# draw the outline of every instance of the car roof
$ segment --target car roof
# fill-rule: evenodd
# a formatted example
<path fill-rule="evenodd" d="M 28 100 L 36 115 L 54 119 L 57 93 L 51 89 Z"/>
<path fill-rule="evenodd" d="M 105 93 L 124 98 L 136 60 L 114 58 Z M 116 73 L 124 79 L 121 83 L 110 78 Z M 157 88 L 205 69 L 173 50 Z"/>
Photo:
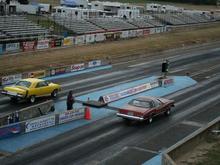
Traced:
<path fill-rule="evenodd" d="M 27 81 L 33 83 L 41 82 L 45 80 L 34 78 L 26 78 L 28 79 L 23 79 L 20 81 Z"/>
<path fill-rule="evenodd" d="M 157 98 L 156 97 L 148 96 L 140 96 L 134 99 L 137 99 L 135 100 L 146 101 L 150 101 L 157 100 Z"/>

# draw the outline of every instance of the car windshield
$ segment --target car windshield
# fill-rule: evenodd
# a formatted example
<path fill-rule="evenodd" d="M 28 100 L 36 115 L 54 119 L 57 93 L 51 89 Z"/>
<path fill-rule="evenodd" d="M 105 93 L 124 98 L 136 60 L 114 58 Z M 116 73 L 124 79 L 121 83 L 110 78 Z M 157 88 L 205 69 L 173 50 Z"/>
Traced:
<path fill-rule="evenodd" d="M 31 83 L 27 81 L 19 81 L 15 84 L 17 86 L 28 87 L 26 88 L 30 87 Z"/>
<path fill-rule="evenodd" d="M 151 108 L 151 103 L 149 101 L 145 101 L 139 100 L 133 99 L 135 100 L 131 100 L 128 104 L 133 106 L 147 108 Z"/>

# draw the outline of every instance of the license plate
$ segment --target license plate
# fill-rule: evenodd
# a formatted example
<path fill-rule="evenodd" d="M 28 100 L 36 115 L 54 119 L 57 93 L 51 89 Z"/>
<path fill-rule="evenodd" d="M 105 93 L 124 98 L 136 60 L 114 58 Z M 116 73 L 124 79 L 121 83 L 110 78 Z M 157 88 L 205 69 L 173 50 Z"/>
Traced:
<path fill-rule="evenodd" d="M 127 115 L 133 116 L 133 112 L 128 112 Z"/>

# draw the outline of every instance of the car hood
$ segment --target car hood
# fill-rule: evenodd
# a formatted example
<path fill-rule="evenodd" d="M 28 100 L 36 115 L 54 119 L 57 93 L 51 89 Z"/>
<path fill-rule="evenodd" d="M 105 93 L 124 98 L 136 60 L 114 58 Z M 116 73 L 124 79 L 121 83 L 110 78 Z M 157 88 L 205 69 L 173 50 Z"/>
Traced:
<path fill-rule="evenodd" d="M 122 109 L 127 110 L 134 112 L 138 112 L 143 113 L 149 110 L 151 108 L 143 108 L 129 105 L 124 106 Z"/>
<path fill-rule="evenodd" d="M 7 91 L 19 93 L 25 93 L 28 88 L 20 86 L 7 86 L 9 87 L 5 87 L 4 90 Z"/>

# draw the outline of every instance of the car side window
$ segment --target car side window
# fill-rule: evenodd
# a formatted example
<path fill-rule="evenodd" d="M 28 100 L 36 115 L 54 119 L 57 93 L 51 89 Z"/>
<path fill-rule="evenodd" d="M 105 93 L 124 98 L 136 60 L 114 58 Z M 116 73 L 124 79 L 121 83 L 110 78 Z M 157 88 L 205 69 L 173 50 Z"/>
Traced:
<path fill-rule="evenodd" d="M 157 107 L 161 106 L 162 103 L 160 103 L 162 102 L 158 100 L 154 100 L 155 107 Z"/>
<path fill-rule="evenodd" d="M 36 86 L 36 88 L 38 88 L 48 86 L 48 84 L 46 82 L 42 81 L 43 82 L 39 82 Z"/>

